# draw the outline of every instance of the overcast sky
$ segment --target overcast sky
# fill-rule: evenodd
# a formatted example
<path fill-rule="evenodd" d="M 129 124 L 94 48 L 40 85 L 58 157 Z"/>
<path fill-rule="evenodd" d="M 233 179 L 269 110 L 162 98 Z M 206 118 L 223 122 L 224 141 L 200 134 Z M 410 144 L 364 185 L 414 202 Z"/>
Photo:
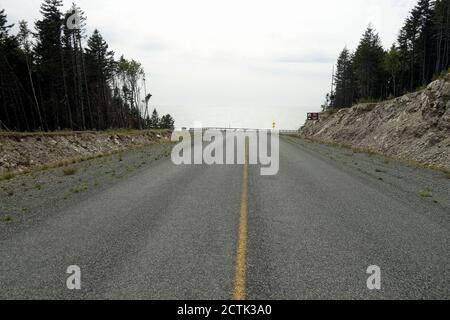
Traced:
<path fill-rule="evenodd" d="M 74 2 L 86 12 L 88 32 L 98 28 L 118 57 L 122 54 L 142 62 L 146 72 L 148 84 L 153 95 L 151 103 L 161 113 L 170 113 L 175 117 L 177 126 L 192 126 L 195 121 L 201 121 L 204 126 L 222 126 L 268 128 L 274 120 L 279 128 L 296 129 L 303 124 L 308 111 L 318 111 L 330 86 L 332 68 L 340 51 L 346 46 L 353 50 L 368 24 L 372 23 L 381 36 L 384 46 L 389 47 L 394 42 L 406 16 L 418 0 L 219 0 L 125 0 L 79 0 Z M 17 23 L 21 18 L 29 21 L 31 26 L 39 16 L 40 0 L 1 0 L 0 8 L 5 8 L 10 22 Z M 64 1 L 67 11 L 73 1 Z"/>

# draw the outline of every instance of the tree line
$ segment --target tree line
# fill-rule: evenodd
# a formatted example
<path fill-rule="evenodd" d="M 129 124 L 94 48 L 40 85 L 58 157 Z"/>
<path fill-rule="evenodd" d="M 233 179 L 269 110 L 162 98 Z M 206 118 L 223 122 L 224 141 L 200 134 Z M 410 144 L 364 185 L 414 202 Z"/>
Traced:
<path fill-rule="evenodd" d="M 133 59 L 129 60 L 122 56 L 117 60 L 99 31 L 95 30 L 88 38 L 86 34 L 86 19 L 83 11 L 74 4 L 69 12 L 62 13 L 62 0 L 44 0 L 40 8 L 41 17 L 31 30 L 26 21 L 19 21 L 17 35 L 11 32 L 14 25 L 9 23 L 4 9 L 0 10 L 0 130 L 11 130 L 26 131 L 41 130 L 48 131 L 68 129 L 75 130 L 103 130 L 111 128 L 163 128 L 174 129 L 174 120 L 169 114 L 159 118 L 157 111 L 149 112 L 149 102 L 152 96 L 147 91 L 145 72 L 141 64 Z M 70 28 L 68 22 L 76 11 L 78 19 L 77 28 Z"/>
<path fill-rule="evenodd" d="M 450 58 L 450 0 L 419 0 L 417 4 L 411 11 L 399 33 L 397 40 L 388 51 L 384 49 L 379 36 L 370 25 L 365 31 L 355 51 L 351 52 L 347 47 L 340 53 L 333 78 L 334 85 L 332 91 L 326 95 L 326 99 L 323 109 L 335 109 L 351 107 L 356 102 L 378 101 L 402 95 L 422 87 L 449 70 Z"/>

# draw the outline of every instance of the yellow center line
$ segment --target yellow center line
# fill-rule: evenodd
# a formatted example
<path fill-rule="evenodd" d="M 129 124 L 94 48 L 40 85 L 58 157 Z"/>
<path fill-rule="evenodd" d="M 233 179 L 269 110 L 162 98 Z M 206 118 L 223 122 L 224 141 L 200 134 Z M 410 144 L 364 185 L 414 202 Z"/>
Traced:
<path fill-rule="evenodd" d="M 242 188 L 241 193 L 239 230 L 237 247 L 236 262 L 235 278 L 233 296 L 233 300 L 244 300 L 246 297 L 246 266 L 247 244 L 248 198 L 248 141 L 246 141 L 245 156 L 245 163 L 243 169 Z"/>

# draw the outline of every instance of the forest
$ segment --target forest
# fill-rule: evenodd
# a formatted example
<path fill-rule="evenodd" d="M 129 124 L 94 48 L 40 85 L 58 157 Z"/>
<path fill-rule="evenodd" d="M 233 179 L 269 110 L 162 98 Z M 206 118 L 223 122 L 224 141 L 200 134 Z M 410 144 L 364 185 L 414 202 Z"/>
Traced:
<path fill-rule="evenodd" d="M 398 35 L 397 41 L 387 50 L 383 48 L 379 35 L 371 26 L 367 28 L 354 52 L 345 47 L 340 54 L 333 77 L 332 91 L 326 95 L 326 101 L 322 107 L 325 111 L 351 107 L 354 103 L 379 101 L 399 96 L 422 88 L 435 79 L 448 72 L 450 60 L 450 0 L 419 0 L 415 7 L 411 10 Z"/>
<path fill-rule="evenodd" d="M 65 13 L 62 9 L 63 5 L 62 0 L 44 0 L 40 9 L 41 16 L 31 29 L 26 21 L 19 21 L 16 34 L 12 34 L 13 23 L 8 22 L 6 9 L 0 9 L 0 130 L 17 131 L 93 130 L 102 130 L 118 128 L 149 129 L 147 128 L 174 129 L 174 119 L 168 114 L 160 117 L 155 108 L 150 115 L 149 102 L 152 96 L 147 90 L 146 77 L 143 67 L 138 61 L 127 59 L 123 56 L 117 59 L 100 32 L 96 29 L 90 36 L 86 35 L 86 20 L 84 12 L 73 4 L 71 10 Z M 68 21 L 76 11 L 79 22 L 76 28 L 70 28 Z"/>

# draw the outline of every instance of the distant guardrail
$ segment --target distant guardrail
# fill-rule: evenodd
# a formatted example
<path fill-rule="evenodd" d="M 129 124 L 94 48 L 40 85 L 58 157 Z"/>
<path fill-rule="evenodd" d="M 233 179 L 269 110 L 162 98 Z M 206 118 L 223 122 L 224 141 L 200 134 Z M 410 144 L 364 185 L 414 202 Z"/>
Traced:
<path fill-rule="evenodd" d="M 299 130 L 280 130 L 280 134 L 283 135 L 294 135 L 299 134 Z"/>
<path fill-rule="evenodd" d="M 202 131 L 212 130 L 223 131 L 239 131 L 244 132 L 263 131 L 272 131 L 272 129 L 265 129 L 245 128 L 231 128 L 211 127 L 204 127 L 206 128 L 201 128 Z M 278 130 L 281 135 L 299 134 L 298 133 L 300 132 L 297 130 Z M 189 131 L 193 131 L 197 129 L 192 128 L 182 128 L 182 130 Z"/>

